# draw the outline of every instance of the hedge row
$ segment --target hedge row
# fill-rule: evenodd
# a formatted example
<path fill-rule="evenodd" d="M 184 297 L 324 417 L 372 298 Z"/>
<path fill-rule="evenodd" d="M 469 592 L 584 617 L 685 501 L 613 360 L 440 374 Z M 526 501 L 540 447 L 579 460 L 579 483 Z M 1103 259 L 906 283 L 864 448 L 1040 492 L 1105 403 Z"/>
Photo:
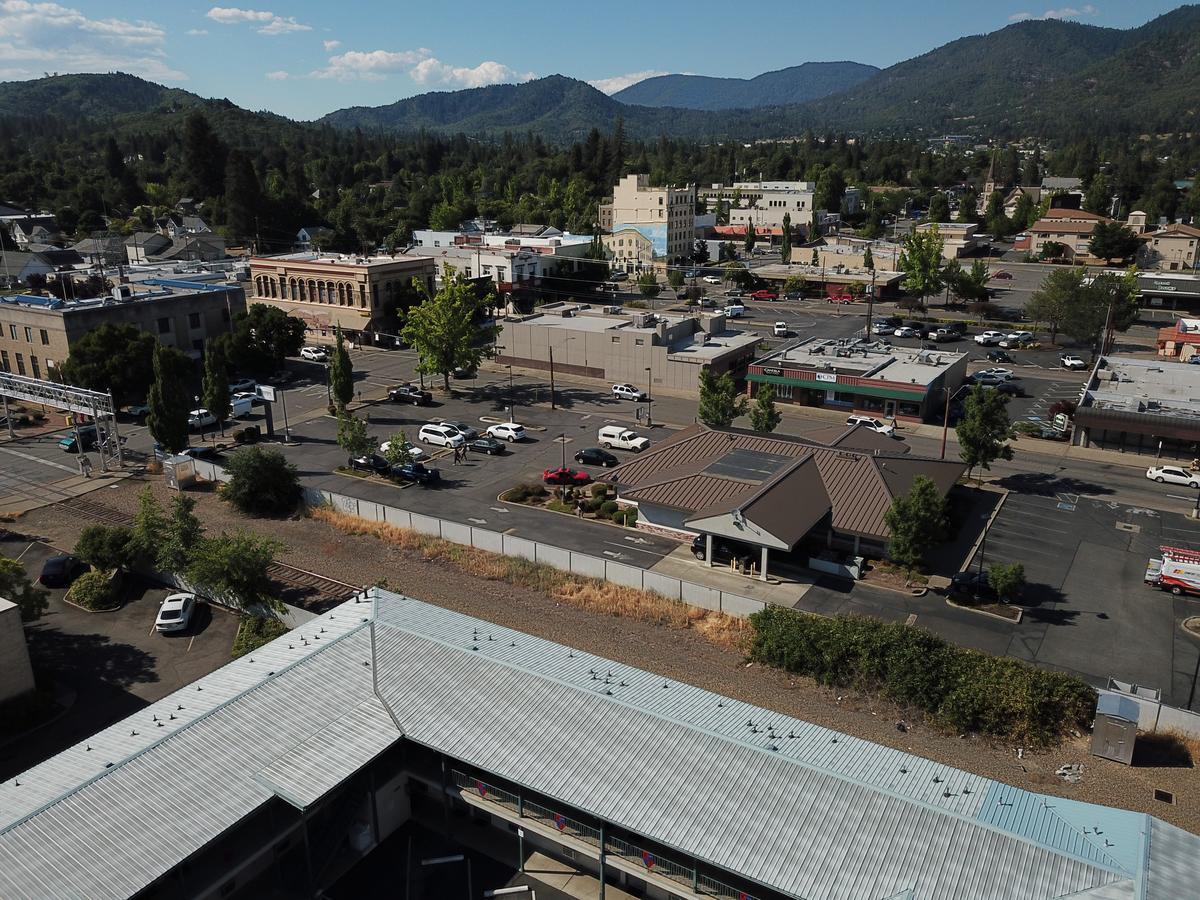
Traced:
<path fill-rule="evenodd" d="M 1096 692 L 1079 678 L 1043 670 L 1010 658 L 996 657 L 957 647 L 924 630 L 856 616 L 819 617 L 771 606 L 750 616 L 754 629 L 750 653 L 753 660 L 811 677 L 823 685 L 852 687 L 878 692 L 888 698 L 923 710 L 934 722 L 959 733 L 975 732 L 1011 738 L 1036 746 L 1055 745 L 1068 730 L 1088 728 L 1094 714 Z"/>

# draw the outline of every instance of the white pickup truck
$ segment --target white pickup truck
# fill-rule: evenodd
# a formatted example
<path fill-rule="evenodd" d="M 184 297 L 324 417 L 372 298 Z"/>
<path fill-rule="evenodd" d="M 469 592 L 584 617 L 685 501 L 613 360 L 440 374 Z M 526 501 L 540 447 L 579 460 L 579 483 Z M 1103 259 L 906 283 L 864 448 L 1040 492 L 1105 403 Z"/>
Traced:
<path fill-rule="evenodd" d="M 650 446 L 649 440 L 628 429 L 618 426 L 604 426 L 598 430 L 598 440 L 602 447 L 609 449 L 616 448 L 640 452 Z"/>

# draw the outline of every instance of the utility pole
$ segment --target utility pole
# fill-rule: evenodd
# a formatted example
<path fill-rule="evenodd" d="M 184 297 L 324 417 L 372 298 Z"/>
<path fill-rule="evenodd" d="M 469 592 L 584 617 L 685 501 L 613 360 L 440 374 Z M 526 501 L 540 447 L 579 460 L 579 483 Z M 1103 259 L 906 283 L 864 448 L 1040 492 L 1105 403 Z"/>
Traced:
<path fill-rule="evenodd" d="M 555 387 L 554 368 L 553 347 L 548 345 L 549 359 L 550 387 L 550 404 L 552 410 L 556 409 L 555 400 Z"/>
<path fill-rule="evenodd" d="M 876 276 L 874 271 L 872 271 L 872 278 L 868 296 L 868 307 L 867 320 L 865 328 L 865 338 L 869 341 L 872 335 L 873 327 L 873 307 L 876 284 Z"/>
<path fill-rule="evenodd" d="M 944 414 L 943 427 L 940 452 L 940 459 L 944 460 L 946 452 L 949 416 L 951 397 L 949 388 L 943 387 L 944 397 Z"/>

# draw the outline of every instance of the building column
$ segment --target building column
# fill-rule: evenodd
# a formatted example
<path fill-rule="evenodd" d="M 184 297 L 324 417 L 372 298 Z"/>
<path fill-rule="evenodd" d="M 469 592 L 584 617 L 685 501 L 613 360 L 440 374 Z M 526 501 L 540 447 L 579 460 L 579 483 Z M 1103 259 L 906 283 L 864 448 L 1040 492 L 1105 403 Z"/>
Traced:
<path fill-rule="evenodd" d="M 769 548 L 764 545 L 761 549 L 761 553 L 760 580 L 764 581 L 768 580 L 767 576 L 768 560 Z"/>
<path fill-rule="evenodd" d="M 712 562 L 713 539 L 711 534 L 705 534 L 705 561 L 707 566 L 711 567 L 713 563 Z"/>
<path fill-rule="evenodd" d="M 854 535 L 853 556 L 860 556 L 860 535 Z"/>

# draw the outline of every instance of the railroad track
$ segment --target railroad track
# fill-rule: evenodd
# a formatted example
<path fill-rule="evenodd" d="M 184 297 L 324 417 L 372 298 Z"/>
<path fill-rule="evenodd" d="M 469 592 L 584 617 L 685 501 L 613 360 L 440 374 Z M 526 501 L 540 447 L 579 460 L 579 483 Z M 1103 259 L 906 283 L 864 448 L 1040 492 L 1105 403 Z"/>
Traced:
<path fill-rule="evenodd" d="M 278 561 L 268 568 L 267 573 L 271 580 L 279 586 L 282 600 L 315 612 L 322 612 L 351 598 L 362 588 Z M 134 519 L 130 515 L 81 497 L 71 497 L 58 502 L 54 505 L 79 515 L 111 525 L 132 526 Z"/>

